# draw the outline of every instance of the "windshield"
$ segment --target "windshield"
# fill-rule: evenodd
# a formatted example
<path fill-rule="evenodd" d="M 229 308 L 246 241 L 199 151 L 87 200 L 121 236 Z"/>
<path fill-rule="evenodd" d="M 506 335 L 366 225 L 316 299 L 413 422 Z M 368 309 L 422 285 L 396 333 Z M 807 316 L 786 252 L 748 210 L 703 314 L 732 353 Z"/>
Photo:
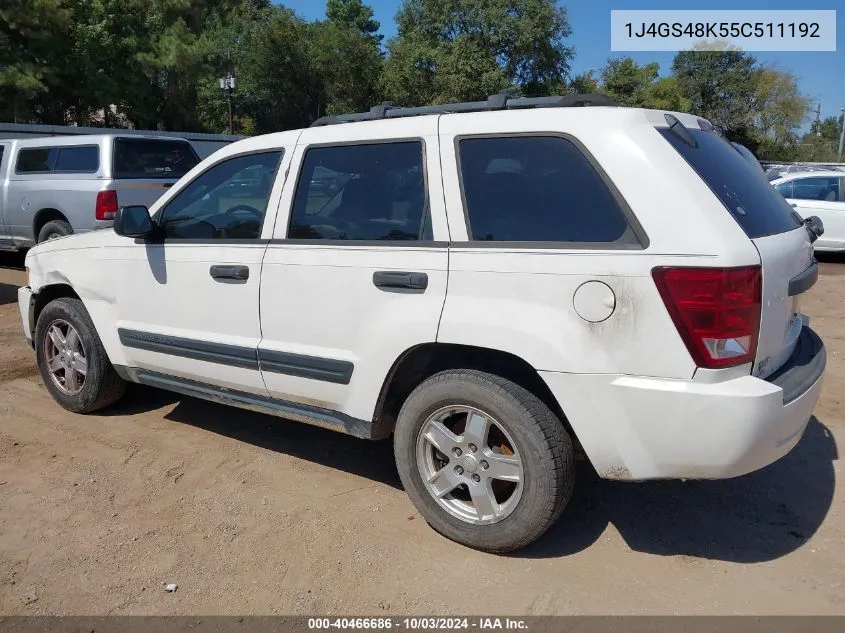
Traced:
<path fill-rule="evenodd" d="M 113 178 L 151 178 L 178 179 L 198 164 L 199 159 L 193 148 L 188 142 L 181 140 L 119 138 L 114 141 Z"/>

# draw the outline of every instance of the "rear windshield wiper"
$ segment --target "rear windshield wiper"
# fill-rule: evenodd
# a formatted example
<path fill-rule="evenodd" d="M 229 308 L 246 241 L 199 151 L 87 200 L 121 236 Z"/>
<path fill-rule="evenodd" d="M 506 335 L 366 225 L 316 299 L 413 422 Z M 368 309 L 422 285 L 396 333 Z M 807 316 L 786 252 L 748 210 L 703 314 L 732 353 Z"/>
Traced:
<path fill-rule="evenodd" d="M 665 118 L 669 126 L 669 131 L 682 140 L 691 147 L 696 148 L 698 147 L 697 141 L 693 137 L 684 125 L 674 116 L 670 114 L 665 114 Z"/>

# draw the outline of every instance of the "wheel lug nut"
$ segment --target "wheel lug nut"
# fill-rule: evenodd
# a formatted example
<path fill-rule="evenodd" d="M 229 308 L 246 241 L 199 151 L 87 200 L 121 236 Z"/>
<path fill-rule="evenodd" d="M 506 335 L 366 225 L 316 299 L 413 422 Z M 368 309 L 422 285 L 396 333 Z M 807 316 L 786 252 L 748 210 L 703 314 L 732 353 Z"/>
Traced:
<path fill-rule="evenodd" d="M 462 475 L 464 472 L 464 471 L 463 467 L 459 466 L 457 466 L 455 467 L 455 471 L 458 475 Z"/>
<path fill-rule="evenodd" d="M 473 453 L 477 451 L 477 449 L 476 445 L 472 444 L 469 444 L 468 448 Z"/>
<path fill-rule="evenodd" d="M 480 463 L 480 467 L 485 470 L 490 467 L 487 461 L 483 460 Z"/>
<path fill-rule="evenodd" d="M 472 480 L 477 483 L 480 482 L 480 477 L 478 474 L 474 474 L 473 476 L 472 474 Z"/>
<path fill-rule="evenodd" d="M 456 447 L 456 448 L 453 449 L 453 453 L 456 457 L 460 457 L 462 455 L 462 451 L 461 449 Z"/>

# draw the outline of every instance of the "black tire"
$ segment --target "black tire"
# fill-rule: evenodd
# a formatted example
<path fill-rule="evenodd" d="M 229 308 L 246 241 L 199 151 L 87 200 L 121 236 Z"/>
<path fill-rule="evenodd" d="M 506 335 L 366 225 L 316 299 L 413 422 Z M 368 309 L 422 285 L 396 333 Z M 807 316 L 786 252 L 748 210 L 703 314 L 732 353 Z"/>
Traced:
<path fill-rule="evenodd" d="M 82 302 L 75 298 L 59 298 L 47 304 L 38 317 L 35 334 L 35 348 L 38 368 L 45 385 L 52 396 L 63 408 L 76 413 L 90 413 L 108 406 L 118 401 L 124 395 L 126 383 L 118 376 L 109 360 L 91 319 Z M 87 371 L 81 391 L 74 395 L 66 394 L 55 384 L 48 368 L 45 353 L 46 338 L 49 327 L 58 320 L 62 320 L 70 324 L 77 331 L 83 347 L 87 364 Z"/>
<path fill-rule="evenodd" d="M 41 243 L 57 237 L 71 235 L 73 232 L 71 225 L 67 222 L 63 220 L 53 220 L 46 223 L 39 232 L 38 236 L 37 243 Z"/>
<path fill-rule="evenodd" d="M 472 548 L 495 553 L 503 553 L 524 547 L 537 539 L 557 520 L 571 497 L 574 485 L 574 459 L 573 444 L 562 423 L 537 397 L 523 388 L 498 376 L 474 370 L 450 370 L 436 374 L 419 385 L 402 406 L 395 429 L 394 446 L 397 466 L 403 486 L 420 514 L 436 531 L 452 540 Z M 496 422 L 511 436 L 521 457 L 524 473 L 522 494 L 512 512 L 499 522 L 488 524 L 474 524 L 454 516 L 441 507 L 426 487 L 416 459 L 417 439 L 426 420 L 440 408 L 461 405 L 475 407 L 494 417 Z"/>

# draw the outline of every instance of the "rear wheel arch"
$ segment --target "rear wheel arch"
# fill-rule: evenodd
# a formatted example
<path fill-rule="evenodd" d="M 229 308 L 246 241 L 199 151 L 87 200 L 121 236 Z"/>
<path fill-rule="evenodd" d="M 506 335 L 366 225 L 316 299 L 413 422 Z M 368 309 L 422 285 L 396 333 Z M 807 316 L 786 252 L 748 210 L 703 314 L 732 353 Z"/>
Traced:
<path fill-rule="evenodd" d="M 519 356 L 496 349 L 447 343 L 426 343 L 408 349 L 397 358 L 384 380 L 376 405 L 373 417 L 373 438 L 383 438 L 389 436 L 394 429 L 402 404 L 419 384 L 439 372 L 454 369 L 478 370 L 504 378 L 522 387 L 534 395 L 556 415 L 572 438 L 577 443 L 577 438 L 560 404 L 535 368 Z"/>
<path fill-rule="evenodd" d="M 33 235 L 35 240 L 37 241 L 40 231 L 48 222 L 55 221 L 59 221 L 71 224 L 64 213 L 57 209 L 48 207 L 39 210 L 36 213 L 33 220 Z"/>

